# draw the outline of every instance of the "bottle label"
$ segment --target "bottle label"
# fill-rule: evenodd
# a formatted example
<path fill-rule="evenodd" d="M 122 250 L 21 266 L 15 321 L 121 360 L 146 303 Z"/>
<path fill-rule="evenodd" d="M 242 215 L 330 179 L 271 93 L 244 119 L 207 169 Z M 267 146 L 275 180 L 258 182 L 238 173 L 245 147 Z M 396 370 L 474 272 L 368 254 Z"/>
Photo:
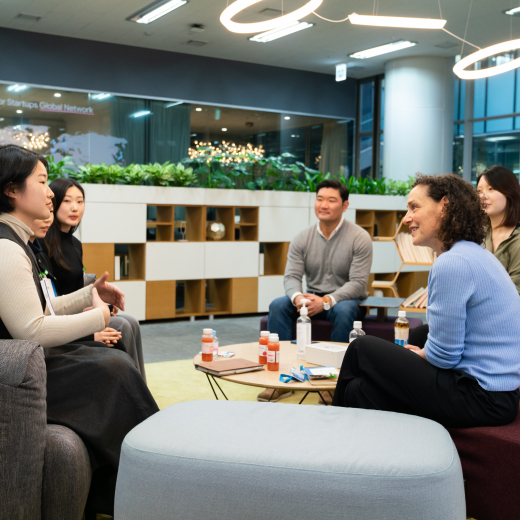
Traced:
<path fill-rule="evenodd" d="M 268 351 L 267 354 L 267 362 L 270 363 L 279 363 L 280 356 L 280 352 L 278 351 Z"/>
<path fill-rule="evenodd" d="M 310 323 L 297 323 L 297 353 L 300 355 L 305 355 L 306 350 L 306 346 L 311 343 L 311 327 Z"/>
<path fill-rule="evenodd" d="M 268 356 L 267 355 L 267 345 L 263 345 L 259 343 L 259 356 L 264 357 Z"/>
<path fill-rule="evenodd" d="M 202 342 L 202 353 L 205 354 L 213 354 L 213 342 Z"/>
<path fill-rule="evenodd" d="M 399 345 L 404 347 L 404 346 L 408 345 L 409 333 L 409 328 L 401 328 L 395 327 L 395 343 Z"/>

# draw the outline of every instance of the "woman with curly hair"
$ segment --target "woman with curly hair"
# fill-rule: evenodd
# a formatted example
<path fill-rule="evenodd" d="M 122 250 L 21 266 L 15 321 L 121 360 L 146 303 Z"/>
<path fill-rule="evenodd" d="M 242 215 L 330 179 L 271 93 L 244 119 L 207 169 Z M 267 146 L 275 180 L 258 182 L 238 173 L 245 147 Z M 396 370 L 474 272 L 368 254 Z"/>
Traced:
<path fill-rule="evenodd" d="M 517 291 L 520 292 L 520 185 L 516 176 L 506 167 L 496 165 L 487 169 L 478 177 L 477 190 L 483 202 L 485 211 L 488 217 L 487 230 L 484 246 L 497 257 L 504 267 L 517 287 Z"/>
<path fill-rule="evenodd" d="M 520 397 L 520 298 L 509 276 L 499 261 L 481 245 L 484 239 L 486 216 L 477 193 L 472 186 L 454 174 L 437 176 L 418 176 L 408 197 L 408 211 L 403 222 L 410 227 L 414 245 L 430 247 L 439 255 L 430 272 L 428 291 L 428 312 L 429 332 L 423 345 L 408 345 L 406 349 L 382 339 L 366 336 L 352 342 L 345 356 L 332 405 L 390 411 L 416 415 L 431 419 L 450 427 L 468 427 L 502 425 L 513 421 L 517 414 Z"/>

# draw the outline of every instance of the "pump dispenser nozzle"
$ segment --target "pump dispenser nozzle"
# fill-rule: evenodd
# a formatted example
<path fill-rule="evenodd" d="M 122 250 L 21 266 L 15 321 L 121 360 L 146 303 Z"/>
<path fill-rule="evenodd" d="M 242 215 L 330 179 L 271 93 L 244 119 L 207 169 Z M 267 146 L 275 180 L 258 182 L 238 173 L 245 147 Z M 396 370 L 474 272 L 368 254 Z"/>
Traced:
<path fill-rule="evenodd" d="M 310 302 L 310 300 L 304 299 L 301 300 L 302 306 L 299 313 L 303 316 L 309 315 L 308 314 L 308 309 L 305 305 Z"/>

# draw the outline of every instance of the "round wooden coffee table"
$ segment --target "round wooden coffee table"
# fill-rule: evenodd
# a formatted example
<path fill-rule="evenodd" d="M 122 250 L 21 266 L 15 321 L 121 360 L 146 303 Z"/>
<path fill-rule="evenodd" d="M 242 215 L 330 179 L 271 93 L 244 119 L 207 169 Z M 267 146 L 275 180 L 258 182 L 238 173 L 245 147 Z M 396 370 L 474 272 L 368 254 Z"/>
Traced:
<path fill-rule="evenodd" d="M 217 400 L 218 398 L 217 394 L 212 384 L 212 379 L 227 401 L 227 397 L 218 384 L 217 378 L 245 385 L 273 389 L 273 394 L 275 389 L 280 389 L 306 392 L 299 404 L 303 402 L 309 393 L 327 391 L 333 394 L 337 384 L 332 384 L 316 386 L 311 384 L 307 381 L 303 382 L 282 383 L 279 378 L 281 374 L 289 374 L 292 367 L 299 368 L 300 366 L 309 367 L 314 367 L 318 365 L 308 363 L 304 360 L 297 359 L 296 345 L 287 340 L 280 342 L 280 370 L 275 372 L 273 371 L 264 370 L 224 376 L 219 377 L 207 374 L 206 375 Z M 219 351 L 231 351 L 235 353 L 234 358 L 241 358 L 256 362 L 258 361 L 258 342 L 253 342 L 219 347 Z M 201 355 L 199 354 L 193 359 L 194 365 L 201 362 Z M 343 343 L 336 343 L 342 345 L 347 345 Z"/>

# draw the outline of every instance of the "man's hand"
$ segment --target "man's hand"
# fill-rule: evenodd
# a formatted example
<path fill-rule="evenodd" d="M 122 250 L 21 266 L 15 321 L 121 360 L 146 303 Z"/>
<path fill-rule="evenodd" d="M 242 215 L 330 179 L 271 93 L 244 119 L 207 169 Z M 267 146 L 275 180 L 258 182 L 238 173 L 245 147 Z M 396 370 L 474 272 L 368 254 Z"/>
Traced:
<path fill-rule="evenodd" d="M 405 348 L 415 353 L 425 360 L 428 361 L 426 357 L 426 355 L 424 349 L 422 349 L 416 346 L 410 345 L 406 345 Z"/>
<path fill-rule="evenodd" d="M 119 311 L 119 308 L 118 307 L 114 305 L 113 308 L 112 313 L 111 311 L 111 316 L 116 316 Z"/>
<path fill-rule="evenodd" d="M 309 317 L 311 317 L 323 311 L 323 307 L 324 303 L 322 298 L 316 295 L 312 294 L 305 294 L 301 297 L 311 301 L 305 305 L 308 309 L 308 313 Z"/>
<path fill-rule="evenodd" d="M 105 272 L 102 277 L 95 282 L 93 286 L 97 291 L 101 299 L 106 303 L 111 304 L 115 306 L 124 311 L 124 293 L 116 286 L 112 284 L 106 282 L 106 281 L 110 273 Z"/>
<path fill-rule="evenodd" d="M 108 346 L 111 347 L 116 344 L 118 340 L 122 337 L 121 333 L 111 328 L 107 328 L 102 331 L 94 334 L 94 340 L 100 342 L 104 343 Z"/>

